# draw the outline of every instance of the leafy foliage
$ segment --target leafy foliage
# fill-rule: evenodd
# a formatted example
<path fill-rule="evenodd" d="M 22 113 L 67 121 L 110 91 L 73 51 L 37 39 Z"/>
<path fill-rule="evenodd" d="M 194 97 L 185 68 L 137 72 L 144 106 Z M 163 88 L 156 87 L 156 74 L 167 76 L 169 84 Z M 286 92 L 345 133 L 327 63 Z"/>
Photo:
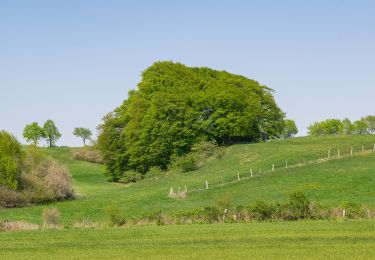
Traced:
<path fill-rule="evenodd" d="M 0 131 L 0 186 L 2 185 L 7 187 L 11 189 L 17 189 L 19 186 L 19 177 L 21 173 L 22 167 L 22 159 L 23 155 L 21 146 L 19 142 L 15 138 L 15 137 L 4 131 Z"/>
<path fill-rule="evenodd" d="M 46 140 L 49 146 L 50 147 L 51 147 L 55 146 L 56 142 L 61 136 L 61 135 L 53 120 L 48 119 L 44 124 L 43 129 L 43 133 Z"/>
<path fill-rule="evenodd" d="M 33 123 L 26 125 L 25 129 L 24 127 L 23 135 L 27 142 L 31 142 L 34 146 L 37 146 L 38 142 L 44 137 L 44 133 L 43 128 L 41 128 L 37 122 L 33 122 Z"/>
<path fill-rule="evenodd" d="M 308 127 L 308 131 L 309 135 L 315 136 L 332 135 L 336 135 L 347 134 L 345 135 L 354 134 L 360 135 L 367 134 L 375 134 L 375 116 L 368 116 L 356 121 L 352 122 L 347 118 L 342 121 L 338 119 L 328 119 L 324 121 L 320 122 L 316 122 L 312 124 Z"/>
<path fill-rule="evenodd" d="M 275 102 L 271 90 L 255 81 L 223 71 L 217 71 L 207 68 L 190 68 L 178 63 L 166 62 L 157 62 L 143 73 L 142 80 L 138 85 L 138 90 L 129 92 L 128 99 L 124 101 L 122 105 L 104 117 L 104 122 L 99 128 L 100 134 L 98 143 L 107 166 L 107 173 L 113 180 L 117 180 L 129 169 L 144 173 L 152 166 L 158 166 L 165 169 L 170 162 L 172 157 L 185 155 L 190 151 L 193 145 L 203 140 L 211 140 L 221 145 L 231 144 L 237 141 L 256 141 L 274 138 L 281 136 L 284 124 L 283 119 L 284 115 Z"/>
<path fill-rule="evenodd" d="M 90 140 L 91 139 L 92 133 L 90 129 L 81 127 L 77 127 L 79 128 L 75 128 L 73 134 L 78 137 L 80 137 L 83 141 L 84 146 L 86 146 L 86 140 Z"/>
<path fill-rule="evenodd" d="M 288 119 L 286 120 L 284 120 L 284 124 L 283 137 L 286 138 L 290 138 L 294 136 L 298 133 L 298 129 L 296 125 L 294 120 Z"/>

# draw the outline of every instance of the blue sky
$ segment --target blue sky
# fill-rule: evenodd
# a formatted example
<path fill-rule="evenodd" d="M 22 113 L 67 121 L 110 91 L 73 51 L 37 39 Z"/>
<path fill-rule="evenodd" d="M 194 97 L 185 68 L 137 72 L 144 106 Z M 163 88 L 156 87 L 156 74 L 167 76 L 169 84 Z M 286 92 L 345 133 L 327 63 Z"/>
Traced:
<path fill-rule="evenodd" d="M 25 124 L 35 121 L 42 123 L 49 118 L 55 121 L 63 135 L 58 145 L 81 145 L 80 141 L 72 135 L 73 127 L 84 126 L 94 130 L 106 113 L 111 111 L 127 97 L 128 90 L 135 88 L 140 79 L 140 73 L 154 62 L 160 60 L 178 61 L 190 66 L 206 66 L 246 76 L 274 89 L 277 102 L 290 118 L 295 119 L 301 134 L 305 134 L 307 125 L 315 121 L 330 118 L 345 118 L 356 119 L 368 114 L 375 114 L 375 1 L 341 1 L 337 0 L 303 1 L 218 1 L 171 1 L 113 1 L 71 0 L 41 1 L 1 0 L 0 5 L 0 128 L 12 132 L 23 142 L 22 131 Z"/>

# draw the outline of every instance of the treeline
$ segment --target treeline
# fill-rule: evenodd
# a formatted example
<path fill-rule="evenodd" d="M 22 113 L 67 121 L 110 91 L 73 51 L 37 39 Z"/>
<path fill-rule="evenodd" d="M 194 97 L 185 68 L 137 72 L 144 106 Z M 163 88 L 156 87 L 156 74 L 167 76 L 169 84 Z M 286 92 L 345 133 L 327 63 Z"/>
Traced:
<path fill-rule="evenodd" d="M 364 117 L 359 120 L 352 122 L 347 118 L 343 120 L 337 119 L 328 119 L 324 121 L 320 122 L 316 122 L 312 124 L 308 127 L 308 134 L 313 136 L 336 135 L 350 135 L 355 134 L 359 135 L 364 134 L 375 134 L 375 116 L 371 115 Z"/>
<path fill-rule="evenodd" d="M 107 167 L 107 174 L 112 180 L 117 181 L 134 171 L 143 174 L 155 166 L 165 170 L 173 158 L 188 154 L 193 146 L 201 141 L 214 142 L 220 145 L 227 145 L 241 141 L 254 142 L 276 138 L 290 137 L 298 132 L 293 120 L 285 121 L 285 115 L 275 102 L 273 95 L 273 90 L 245 77 L 207 68 L 195 68 L 187 67 L 182 64 L 170 62 L 157 62 L 142 73 L 142 81 L 138 84 L 138 89 L 129 92 L 127 100 L 112 112 L 105 116 L 103 124 L 99 126 L 100 135 L 97 141 Z"/>

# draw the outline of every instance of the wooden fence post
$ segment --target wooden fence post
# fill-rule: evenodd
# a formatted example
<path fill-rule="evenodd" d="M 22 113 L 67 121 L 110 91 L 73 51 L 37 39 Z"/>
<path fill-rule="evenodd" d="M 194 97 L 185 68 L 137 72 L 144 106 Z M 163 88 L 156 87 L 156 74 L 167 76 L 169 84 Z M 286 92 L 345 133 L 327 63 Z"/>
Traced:
<path fill-rule="evenodd" d="M 287 170 L 288 166 L 288 161 L 286 161 L 285 163 L 285 167 Z"/>
<path fill-rule="evenodd" d="M 250 177 L 253 177 L 253 172 L 251 168 L 250 171 Z"/>
<path fill-rule="evenodd" d="M 206 183 L 206 189 L 208 189 L 208 182 L 207 179 L 205 185 Z"/>
<path fill-rule="evenodd" d="M 330 159 L 331 155 L 331 150 L 329 148 L 328 153 L 328 159 Z"/>
<path fill-rule="evenodd" d="M 237 178 L 239 182 L 240 180 L 240 175 L 238 171 L 237 173 Z"/>
<path fill-rule="evenodd" d="M 340 158 L 341 157 L 339 148 L 338 150 L 338 158 Z"/>
<path fill-rule="evenodd" d="M 352 157 L 353 155 L 353 147 L 352 145 L 350 153 Z"/>
<path fill-rule="evenodd" d="M 272 172 L 276 171 L 275 170 L 275 166 L 276 165 L 272 164 Z"/>

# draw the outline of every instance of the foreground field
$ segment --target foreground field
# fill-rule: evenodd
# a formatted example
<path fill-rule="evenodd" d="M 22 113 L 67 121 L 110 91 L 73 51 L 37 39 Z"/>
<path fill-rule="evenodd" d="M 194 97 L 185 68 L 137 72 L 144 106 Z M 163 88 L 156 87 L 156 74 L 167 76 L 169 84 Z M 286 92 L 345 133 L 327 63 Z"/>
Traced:
<path fill-rule="evenodd" d="M 345 136 L 315 138 L 307 137 L 253 144 L 239 144 L 227 148 L 225 155 L 221 158 L 214 158 L 210 160 L 197 171 L 186 173 L 171 171 L 164 175 L 145 180 L 131 185 L 124 185 L 107 182 L 103 174 L 105 166 L 73 160 L 71 156 L 71 148 L 56 148 L 46 150 L 54 157 L 67 166 L 72 174 L 74 189 L 79 195 L 78 200 L 54 203 L 26 208 L 10 209 L 0 209 L 0 220 L 19 220 L 42 224 L 42 212 L 44 208 L 56 207 L 61 213 L 61 223 L 65 225 L 71 225 L 77 221 L 85 220 L 104 223 L 109 222 L 108 208 L 117 207 L 125 217 L 138 216 L 159 209 L 164 213 L 172 212 L 184 209 L 190 209 L 214 204 L 218 198 L 225 195 L 231 198 L 234 205 L 247 205 L 258 199 L 285 202 L 291 192 L 302 191 L 312 200 L 322 204 L 334 207 L 338 206 L 345 202 L 352 202 L 371 207 L 375 207 L 375 177 L 374 173 L 375 165 L 375 153 L 373 149 L 375 141 L 375 135 Z M 183 201 L 167 197 L 170 187 L 176 188 L 185 186 L 189 189 L 189 197 Z M 319 162 L 318 159 L 326 157 L 329 148 L 332 152 L 332 160 Z M 204 180 L 208 180 L 210 186 L 208 190 L 204 189 Z M 249 178 L 249 168 L 254 169 L 254 178 Z M 341 159 L 335 159 L 338 148 L 341 153 Z M 351 145 L 354 149 L 354 157 L 349 156 Z M 214 185 L 220 185 L 222 179 L 227 184 L 214 188 Z M 275 172 L 271 172 L 271 165 L 275 163 Z M 288 160 L 289 168 L 285 169 L 285 160 Z M 361 154 L 362 144 L 367 152 Z M 236 181 L 238 172 L 241 177 L 241 181 Z M 259 175 L 259 168 L 263 170 Z"/>
<path fill-rule="evenodd" d="M 0 232 L 0 259 L 7 259 L 133 259 L 242 259 L 271 258 L 278 259 L 282 258 L 295 259 L 371 259 L 375 254 L 375 221 L 347 221 L 343 222 L 333 221 L 326 222 L 320 221 L 303 221 L 297 222 L 238 224 L 191 225 L 181 226 L 137 226 L 129 228 L 107 229 L 73 229 L 20 232 Z"/>

